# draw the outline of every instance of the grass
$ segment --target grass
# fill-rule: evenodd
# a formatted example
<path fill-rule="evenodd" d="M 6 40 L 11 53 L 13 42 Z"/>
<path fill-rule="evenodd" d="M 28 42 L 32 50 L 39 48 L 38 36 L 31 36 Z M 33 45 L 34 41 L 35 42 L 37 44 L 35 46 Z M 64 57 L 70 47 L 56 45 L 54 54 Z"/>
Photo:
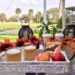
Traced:
<path fill-rule="evenodd" d="M 0 31 L 2 31 L 14 29 L 20 29 L 21 25 L 20 25 L 16 23 L 8 22 L 9 23 L 5 22 L 0 22 Z"/>
<path fill-rule="evenodd" d="M 8 38 L 12 41 L 10 42 L 15 42 L 18 37 L 18 35 L 11 34 L 9 35 L 0 35 L 0 42 L 3 42 L 5 38 Z M 38 33 L 33 34 L 38 37 L 39 36 Z"/>
<path fill-rule="evenodd" d="M 11 34 L 13 35 L 0 35 L 0 42 L 3 42 L 5 38 L 9 38 L 12 42 L 15 42 L 18 37 L 19 36 L 15 35 Z"/>
<path fill-rule="evenodd" d="M 8 30 L 17 30 L 21 28 L 21 24 L 19 23 L 7 22 L 0 22 L 0 32 L 2 32 Z M 16 33 L 12 34 L 8 34 L 0 35 L 0 42 L 3 42 L 4 38 L 8 38 L 12 41 L 15 42 L 18 37 L 18 34 Z M 37 27 L 38 26 L 42 23 L 34 23 L 30 24 L 30 26 L 34 31 Z M 24 23 L 23 25 L 28 25 L 28 23 Z M 37 33 L 33 34 L 36 35 L 38 38 L 38 34 Z"/>
<path fill-rule="evenodd" d="M 14 29 L 16 30 L 21 28 L 21 23 L 9 22 L 0 22 L 0 31 L 2 31 Z M 34 23 L 30 24 L 30 26 L 32 29 L 37 29 L 35 28 L 41 24 L 42 23 Z M 23 23 L 23 25 L 29 25 L 28 23 Z"/>

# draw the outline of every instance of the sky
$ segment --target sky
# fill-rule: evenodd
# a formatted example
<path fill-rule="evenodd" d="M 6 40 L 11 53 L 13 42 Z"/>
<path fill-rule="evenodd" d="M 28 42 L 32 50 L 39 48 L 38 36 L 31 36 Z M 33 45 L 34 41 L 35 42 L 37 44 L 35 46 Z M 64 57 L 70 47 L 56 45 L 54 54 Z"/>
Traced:
<path fill-rule="evenodd" d="M 0 13 L 6 13 L 6 15 L 10 16 L 15 15 L 15 9 L 17 8 L 21 8 L 22 12 L 22 14 L 26 14 L 27 13 L 29 9 L 34 9 L 34 14 L 35 14 L 39 11 L 43 12 L 43 1 L 45 0 L 0 0 Z M 54 8 L 55 7 L 59 7 L 59 0 L 47 0 L 47 9 Z M 66 3 L 66 7 L 73 6 L 75 6 L 75 0 L 66 0 L 66 1 L 65 5 Z"/>

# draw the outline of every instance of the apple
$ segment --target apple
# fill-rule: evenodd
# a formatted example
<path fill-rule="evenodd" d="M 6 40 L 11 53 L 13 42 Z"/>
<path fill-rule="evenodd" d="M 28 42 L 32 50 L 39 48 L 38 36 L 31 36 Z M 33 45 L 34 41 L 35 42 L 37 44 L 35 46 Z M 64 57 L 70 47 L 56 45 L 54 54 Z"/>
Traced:
<path fill-rule="evenodd" d="M 50 57 L 48 53 L 46 52 L 44 53 L 40 53 L 36 58 L 37 61 L 50 61 Z"/>
<path fill-rule="evenodd" d="M 60 53 L 55 53 L 53 54 L 52 55 L 52 61 L 65 61 L 66 60 L 64 55 Z"/>

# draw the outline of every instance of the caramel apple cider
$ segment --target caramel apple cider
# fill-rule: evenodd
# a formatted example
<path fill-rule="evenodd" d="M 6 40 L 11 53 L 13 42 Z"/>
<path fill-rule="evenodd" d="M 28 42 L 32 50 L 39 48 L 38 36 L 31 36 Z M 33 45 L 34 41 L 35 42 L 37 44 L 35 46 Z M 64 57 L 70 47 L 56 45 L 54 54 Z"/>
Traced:
<path fill-rule="evenodd" d="M 32 45 L 30 46 L 26 46 L 24 49 L 24 60 L 29 60 L 27 61 L 35 60 L 37 53 L 36 47 Z"/>
<path fill-rule="evenodd" d="M 18 62 L 16 61 L 21 61 L 21 53 L 19 49 L 10 49 L 6 51 L 7 57 L 7 61 L 12 62 L 16 62 L 14 61 Z"/>

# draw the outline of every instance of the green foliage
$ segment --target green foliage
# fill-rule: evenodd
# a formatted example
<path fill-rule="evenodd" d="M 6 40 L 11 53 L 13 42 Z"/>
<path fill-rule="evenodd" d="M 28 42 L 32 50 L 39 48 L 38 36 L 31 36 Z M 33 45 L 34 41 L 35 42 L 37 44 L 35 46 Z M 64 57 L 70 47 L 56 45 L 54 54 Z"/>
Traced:
<path fill-rule="evenodd" d="M 16 8 L 15 12 L 17 13 L 15 14 L 20 14 L 21 13 L 21 9 L 20 8 Z"/>
<path fill-rule="evenodd" d="M 56 27 L 54 26 L 52 26 L 52 33 L 54 37 L 55 35 L 58 31 Z"/>
<path fill-rule="evenodd" d="M 60 18 L 57 23 L 57 28 L 61 29 L 62 27 L 62 18 Z"/>
<path fill-rule="evenodd" d="M 37 13 L 35 17 L 36 17 L 36 22 L 39 23 L 41 22 L 42 14 L 40 11 L 38 12 Z"/>
<path fill-rule="evenodd" d="M 41 25 L 36 28 L 40 28 L 39 36 L 41 39 L 44 32 L 45 30 L 45 33 L 50 34 L 52 34 L 54 37 L 55 35 L 58 31 L 56 27 L 55 28 L 54 23 L 47 21 L 47 23 L 46 25 L 43 21 L 42 25 Z"/>
<path fill-rule="evenodd" d="M 49 23 L 48 25 L 48 21 L 46 25 L 43 21 L 42 25 L 36 27 L 39 28 L 40 28 L 39 37 L 42 38 L 42 33 L 43 35 L 45 29 L 46 33 L 50 33 L 50 31 L 48 27 Z"/>
<path fill-rule="evenodd" d="M 41 28 L 39 33 L 39 37 L 42 38 L 43 30 L 44 30 L 44 26 L 41 27 L 43 28 Z"/>
<path fill-rule="evenodd" d="M 51 21 L 53 22 L 57 22 L 59 14 L 59 9 L 57 8 L 52 8 L 48 10 L 47 11 L 47 19 L 53 20 Z"/>
<path fill-rule="evenodd" d="M 29 22 L 28 17 L 27 15 L 23 14 L 20 19 L 21 23 L 23 20 L 23 22 L 28 23 Z"/>
<path fill-rule="evenodd" d="M 18 21 L 22 21 L 21 20 L 26 23 L 29 22 L 30 23 L 34 22 L 38 23 L 42 23 L 43 21 L 43 15 L 41 11 L 38 11 L 34 16 L 34 10 L 33 9 L 29 9 L 27 14 L 22 14 L 21 18 L 20 20 L 20 15 L 22 11 L 21 8 L 16 8 L 14 12 L 15 12 L 18 17 L 18 19 Z M 50 21 L 56 22 L 58 19 L 58 8 L 53 8 L 51 9 L 50 9 L 47 11 L 47 15 L 45 16 L 47 16 L 47 20 L 52 20 Z M 0 14 L 0 19 L 1 22 L 6 21 L 7 21 L 6 19 L 7 19 L 6 15 L 1 16 L 3 14 Z M 14 22 L 17 22 L 15 21 L 14 20 L 14 19 L 16 20 L 17 20 L 17 18 L 15 17 L 12 17 L 13 16 L 15 15 L 12 15 L 11 17 L 11 20 L 9 20 L 8 21 L 11 21 L 12 19 L 13 18 L 15 18 L 13 19 L 13 23 Z M 52 14 L 52 19 L 51 17 Z M 4 14 L 5 14 L 5 13 L 4 12 Z M 7 16 L 8 16 L 8 15 L 7 14 Z"/>
<path fill-rule="evenodd" d="M 28 13 L 28 17 L 30 24 L 31 22 L 32 21 L 34 12 L 33 9 L 29 9 Z"/>
<path fill-rule="evenodd" d="M 18 17 L 18 23 L 20 21 L 20 17 L 19 16 L 21 13 L 21 9 L 20 8 L 16 8 L 15 12 Z"/>
<path fill-rule="evenodd" d="M 18 17 L 16 16 L 11 16 L 9 19 L 9 21 L 14 22 L 18 22 Z"/>
<path fill-rule="evenodd" d="M 1 13 L 0 16 L 0 21 L 2 22 L 7 21 L 7 18 L 5 14 L 3 13 Z"/>

